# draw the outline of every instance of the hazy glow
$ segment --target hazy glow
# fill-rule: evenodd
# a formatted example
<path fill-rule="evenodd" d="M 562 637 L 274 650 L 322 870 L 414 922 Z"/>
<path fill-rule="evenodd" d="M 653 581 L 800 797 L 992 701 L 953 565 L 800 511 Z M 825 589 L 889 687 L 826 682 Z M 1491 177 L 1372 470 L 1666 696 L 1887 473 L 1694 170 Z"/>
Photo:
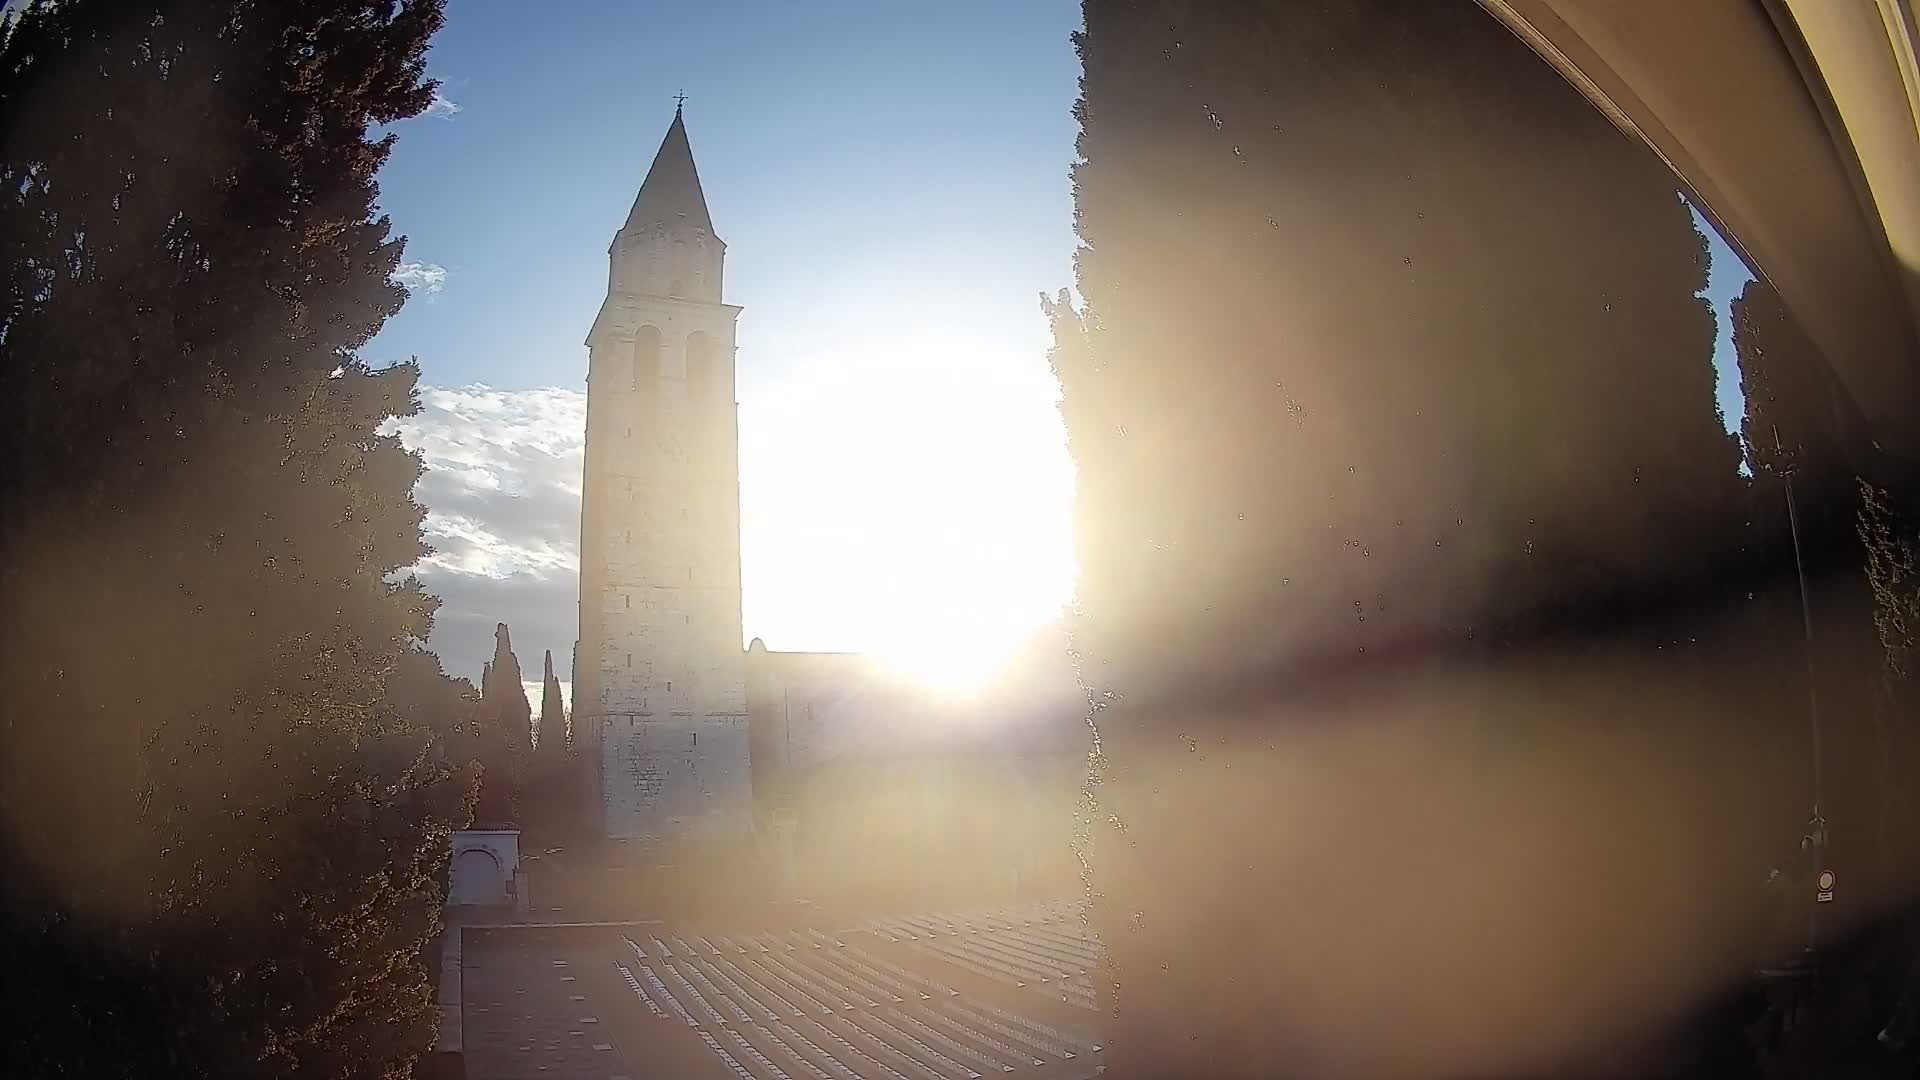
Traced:
<path fill-rule="evenodd" d="M 964 689 L 989 677 L 1071 598 L 1074 574 L 1070 530 L 1072 470 L 1056 408 L 1057 388 L 1045 363 L 1045 332 L 1036 310 L 1032 326 L 940 337 L 903 326 L 866 327 L 859 344 L 839 353 L 798 354 L 781 370 L 762 376 L 743 371 L 742 444 L 745 630 L 777 649 L 860 651 L 876 655 L 941 688 Z"/>

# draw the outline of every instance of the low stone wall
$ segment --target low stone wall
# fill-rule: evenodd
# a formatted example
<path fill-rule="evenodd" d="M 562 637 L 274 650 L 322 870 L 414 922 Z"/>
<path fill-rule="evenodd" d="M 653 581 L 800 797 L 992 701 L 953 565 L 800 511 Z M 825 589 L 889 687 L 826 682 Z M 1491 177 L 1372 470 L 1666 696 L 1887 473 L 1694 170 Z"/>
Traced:
<path fill-rule="evenodd" d="M 459 925 L 449 925 L 442 930 L 438 944 L 437 999 L 438 1026 L 431 1051 L 420 1060 L 415 1071 L 416 1080 L 464 1080 L 465 1074 L 462 1005 L 462 965 L 463 931 Z"/>

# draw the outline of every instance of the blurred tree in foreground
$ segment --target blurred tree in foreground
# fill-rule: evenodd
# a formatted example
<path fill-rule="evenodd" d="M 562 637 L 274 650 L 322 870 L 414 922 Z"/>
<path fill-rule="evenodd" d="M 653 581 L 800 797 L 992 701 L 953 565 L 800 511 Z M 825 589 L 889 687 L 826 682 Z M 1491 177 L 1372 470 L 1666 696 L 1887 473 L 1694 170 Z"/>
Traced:
<path fill-rule="evenodd" d="M 0 580 L 8 701 L 0 736 L 0 949 L 12 1075 L 400 1077 L 432 1038 L 433 1010 L 420 950 L 438 927 L 447 834 L 469 792 L 433 739 L 461 697 L 422 648 L 435 603 L 414 580 L 390 577 L 425 554 L 413 485 L 422 467 L 385 425 L 415 409 L 416 367 L 370 368 L 356 353 L 405 300 L 391 278 L 403 246 L 375 210 L 375 176 L 394 143 L 372 129 L 419 114 L 431 101 L 424 54 L 443 17 L 440 1 L 67 0 L 25 7 L 0 44 L 0 367 Z"/>
<path fill-rule="evenodd" d="M 1801 762 L 1803 802 L 1769 824 L 1779 837 L 1786 881 L 1775 957 L 1813 959 L 1815 993 L 1797 1000 L 1776 990 L 1759 1056 L 1768 1076 L 1859 1075 L 1854 1063 L 1887 1069 L 1903 1056 L 1909 1072 L 1920 1057 L 1911 1041 L 1920 993 L 1920 913 L 1910 902 L 1915 876 L 1909 853 L 1920 836 L 1913 779 L 1920 761 L 1907 659 L 1913 605 L 1911 516 L 1914 476 L 1873 441 L 1856 405 L 1771 287 L 1756 278 L 1732 304 L 1733 333 L 1746 408 L 1742 431 L 1753 473 L 1752 540 L 1765 565 L 1795 569 L 1757 586 L 1756 631 L 1792 662 L 1755 675 L 1780 697 L 1819 717 L 1825 782 L 1817 797 L 1831 837 L 1819 864 L 1837 870 L 1845 887 L 1809 924 L 1807 885 L 1816 872 L 1789 844 L 1807 829 L 1812 799 L 1809 716 L 1773 753 Z M 1805 954 L 1811 933 L 1818 948 Z"/>
<path fill-rule="evenodd" d="M 1064 420 L 1076 465 L 1077 646 L 1096 705 L 1099 771 L 1084 809 L 1098 920 L 1112 959 L 1118 1071 L 1131 1075 L 1522 1075 L 1645 1031 L 1740 960 L 1749 912 L 1716 901 L 1757 892 L 1764 870 L 1749 810 L 1783 795 L 1772 771 L 1748 768 L 1738 729 L 1797 715 L 1727 673 L 1774 663 L 1722 631 L 1752 587 L 1739 449 L 1716 405 L 1706 248 L 1670 173 L 1472 0 L 1087 0 L 1075 189 L 1080 305 L 1051 302 Z M 1395 1017 L 1390 1040 L 1362 1018 Z"/>

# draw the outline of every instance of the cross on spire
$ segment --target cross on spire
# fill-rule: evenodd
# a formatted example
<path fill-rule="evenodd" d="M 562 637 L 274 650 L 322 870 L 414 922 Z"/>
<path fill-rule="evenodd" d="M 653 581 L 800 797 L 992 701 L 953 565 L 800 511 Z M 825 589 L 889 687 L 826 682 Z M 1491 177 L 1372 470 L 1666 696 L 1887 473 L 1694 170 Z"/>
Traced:
<path fill-rule="evenodd" d="M 675 95 L 676 107 L 676 115 L 680 114 L 683 108 L 687 95 L 682 90 Z"/>

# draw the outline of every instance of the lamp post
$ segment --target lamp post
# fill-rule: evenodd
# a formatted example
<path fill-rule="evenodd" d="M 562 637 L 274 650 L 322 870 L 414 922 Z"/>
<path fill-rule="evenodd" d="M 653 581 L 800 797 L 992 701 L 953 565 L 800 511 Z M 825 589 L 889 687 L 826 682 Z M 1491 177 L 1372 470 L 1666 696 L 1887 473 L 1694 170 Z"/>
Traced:
<path fill-rule="evenodd" d="M 1815 889 L 1809 901 L 1806 951 L 1810 957 L 1820 944 L 1820 904 L 1832 901 L 1832 878 L 1824 865 L 1828 834 L 1821 808 L 1823 779 L 1823 753 L 1810 601 L 1798 524 L 1792 480 L 1796 465 L 1788 464 L 1777 427 L 1773 424 L 1777 469 L 1782 479 L 1793 547 L 1803 626 L 1803 652 L 1806 666 L 1807 708 L 1810 735 L 1812 782 L 1812 808 L 1807 831 L 1802 838 L 1802 846 L 1808 857 L 1808 881 Z"/>

